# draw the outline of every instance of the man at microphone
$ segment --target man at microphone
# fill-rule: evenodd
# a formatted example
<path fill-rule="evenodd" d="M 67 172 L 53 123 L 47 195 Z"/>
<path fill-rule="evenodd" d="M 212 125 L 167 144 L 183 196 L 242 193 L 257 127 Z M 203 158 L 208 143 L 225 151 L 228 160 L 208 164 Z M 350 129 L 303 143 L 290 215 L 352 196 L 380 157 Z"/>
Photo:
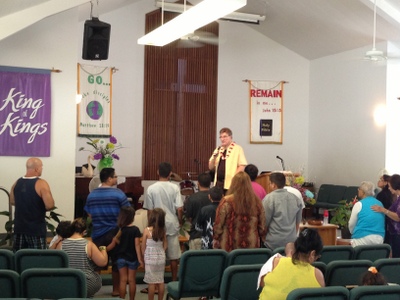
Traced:
<path fill-rule="evenodd" d="M 221 145 L 215 149 L 212 155 L 209 160 L 209 169 L 215 171 L 214 184 L 216 186 L 223 188 L 225 193 L 229 189 L 232 179 L 237 172 L 243 171 L 247 163 L 242 147 L 232 141 L 232 131 L 228 128 L 222 128 L 219 133 L 220 133 L 220 139 Z"/>

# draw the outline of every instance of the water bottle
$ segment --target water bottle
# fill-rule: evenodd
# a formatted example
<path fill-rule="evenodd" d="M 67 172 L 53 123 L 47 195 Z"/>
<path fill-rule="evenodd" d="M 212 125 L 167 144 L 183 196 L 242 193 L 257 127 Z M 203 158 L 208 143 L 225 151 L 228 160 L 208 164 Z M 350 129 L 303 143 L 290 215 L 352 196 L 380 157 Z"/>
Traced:
<path fill-rule="evenodd" d="M 323 220 L 323 224 L 326 225 L 329 223 L 329 212 L 328 210 L 324 210 Z"/>

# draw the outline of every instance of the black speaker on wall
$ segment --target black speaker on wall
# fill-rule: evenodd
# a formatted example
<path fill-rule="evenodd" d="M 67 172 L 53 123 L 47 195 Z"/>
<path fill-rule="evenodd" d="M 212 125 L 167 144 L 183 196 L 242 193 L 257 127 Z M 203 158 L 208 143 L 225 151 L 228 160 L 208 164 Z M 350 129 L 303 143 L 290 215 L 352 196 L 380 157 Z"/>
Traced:
<path fill-rule="evenodd" d="M 109 45 L 110 37 L 111 25 L 107 23 L 99 21 L 99 18 L 93 18 L 90 20 L 86 20 L 84 26 L 83 44 L 82 57 L 85 60 L 108 60 Z"/>

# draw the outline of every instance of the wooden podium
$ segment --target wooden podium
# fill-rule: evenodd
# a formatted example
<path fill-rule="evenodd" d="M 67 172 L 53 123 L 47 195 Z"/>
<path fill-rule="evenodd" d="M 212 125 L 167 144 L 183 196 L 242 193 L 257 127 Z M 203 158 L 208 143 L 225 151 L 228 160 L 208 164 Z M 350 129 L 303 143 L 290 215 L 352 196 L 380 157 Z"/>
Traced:
<path fill-rule="evenodd" d="M 307 223 L 305 224 L 300 224 L 300 230 L 302 230 L 306 228 L 310 228 L 316 230 L 317 230 L 323 242 L 323 246 L 330 245 L 336 245 L 337 239 L 337 233 L 338 225 L 333 224 L 317 225 L 311 225 Z"/>
<path fill-rule="evenodd" d="M 255 181 L 263 187 L 267 193 L 268 195 L 271 191 L 270 184 L 270 176 L 271 172 L 267 172 L 269 173 L 264 173 L 258 176 L 257 177 Z"/>
<path fill-rule="evenodd" d="M 262 186 L 263 186 L 267 193 L 268 195 L 271 191 L 270 182 L 270 175 L 275 172 L 265 172 L 267 173 L 260 174 L 255 181 L 258 183 Z M 282 173 L 285 175 L 286 179 L 286 185 L 291 185 L 291 181 L 293 181 L 295 177 L 297 177 L 301 175 L 298 173 L 293 173 L 289 171 L 283 171 Z M 276 172 L 280 172 L 281 171 L 276 171 Z"/>

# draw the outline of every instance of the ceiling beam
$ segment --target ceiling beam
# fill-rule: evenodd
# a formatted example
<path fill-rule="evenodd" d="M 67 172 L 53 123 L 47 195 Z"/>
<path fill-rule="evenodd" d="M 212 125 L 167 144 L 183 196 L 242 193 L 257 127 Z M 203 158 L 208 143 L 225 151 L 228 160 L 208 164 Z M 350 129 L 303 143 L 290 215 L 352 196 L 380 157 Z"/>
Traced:
<path fill-rule="evenodd" d="M 265 16 L 254 14 L 245 13 L 237 12 L 233 12 L 221 18 L 221 19 L 242 22 L 246 23 L 259 24 L 260 22 L 265 20 Z M 170 3 L 166 2 L 166 3 L 160 1 L 156 1 L 156 4 L 155 2 L 156 7 L 162 8 L 166 11 L 171 12 L 182 13 L 186 10 L 188 10 L 194 7 L 193 5 L 186 5 L 175 3 Z"/>
<path fill-rule="evenodd" d="M 86 3 L 90 3 L 90 0 L 69 0 L 67 1 L 51 0 L 41 4 L 7 15 L 0 18 L 0 41 L 15 33 L 36 23 L 45 18 L 81 5 Z"/>
<path fill-rule="evenodd" d="M 389 22 L 395 25 L 399 25 L 400 23 L 400 13 L 399 6 L 393 6 L 393 2 L 389 1 L 381 0 L 376 0 L 377 14 L 381 16 L 387 20 Z M 375 3 L 375 0 L 359 0 L 363 3 L 369 7 L 370 7 L 372 11 Z"/>

